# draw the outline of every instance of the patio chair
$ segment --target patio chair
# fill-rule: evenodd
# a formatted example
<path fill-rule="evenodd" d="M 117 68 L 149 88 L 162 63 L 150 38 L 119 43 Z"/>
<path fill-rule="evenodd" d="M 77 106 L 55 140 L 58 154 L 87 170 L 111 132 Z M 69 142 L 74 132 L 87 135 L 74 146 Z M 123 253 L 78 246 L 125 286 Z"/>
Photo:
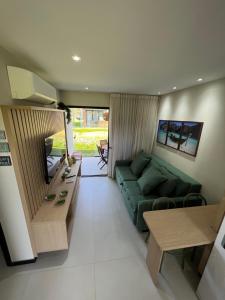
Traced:
<path fill-rule="evenodd" d="M 108 144 L 108 142 L 105 138 L 105 140 L 101 140 L 99 141 L 100 145 L 100 147 L 104 146 Z"/>
<path fill-rule="evenodd" d="M 107 151 L 106 151 L 103 149 L 98 145 L 96 145 L 97 149 L 99 154 L 100 160 L 98 164 L 99 165 L 102 161 L 103 163 L 103 165 L 99 168 L 101 169 L 107 164 L 108 160 L 108 156 Z"/>

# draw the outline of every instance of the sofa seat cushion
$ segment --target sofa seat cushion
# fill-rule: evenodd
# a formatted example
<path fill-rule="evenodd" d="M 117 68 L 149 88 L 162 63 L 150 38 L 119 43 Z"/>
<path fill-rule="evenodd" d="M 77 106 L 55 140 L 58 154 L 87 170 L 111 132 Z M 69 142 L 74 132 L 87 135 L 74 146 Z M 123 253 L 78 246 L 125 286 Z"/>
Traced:
<path fill-rule="evenodd" d="M 143 195 L 143 194 L 137 182 L 138 181 L 125 181 L 123 187 L 124 190 L 126 194 L 126 198 L 127 198 L 134 212 L 137 208 L 138 204 L 138 202 L 145 200 L 149 200 L 158 198 L 158 196 L 153 194 L 147 195 Z"/>
<path fill-rule="evenodd" d="M 146 166 L 150 161 L 152 159 L 149 156 L 142 151 L 134 158 L 130 166 L 130 168 L 134 175 L 137 175 L 135 176 L 139 177 Z"/>
<path fill-rule="evenodd" d="M 154 191 L 160 184 L 166 181 L 167 181 L 167 177 L 165 176 L 155 168 L 154 167 L 150 167 L 137 181 L 138 184 L 141 190 L 144 195 L 147 195 Z"/>
<path fill-rule="evenodd" d="M 137 180 L 137 177 L 134 175 L 129 167 L 130 166 L 117 166 L 116 169 L 116 176 L 118 176 L 120 180 L 120 182 L 127 181 L 127 180 L 130 181 L 130 180 L 133 181 Z"/>

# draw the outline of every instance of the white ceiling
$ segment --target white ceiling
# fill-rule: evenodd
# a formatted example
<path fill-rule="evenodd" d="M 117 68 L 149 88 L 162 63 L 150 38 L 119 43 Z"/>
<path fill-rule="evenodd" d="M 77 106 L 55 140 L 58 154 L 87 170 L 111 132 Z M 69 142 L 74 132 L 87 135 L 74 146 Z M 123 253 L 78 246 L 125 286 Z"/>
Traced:
<path fill-rule="evenodd" d="M 60 89 L 71 90 L 83 90 L 87 85 L 91 91 L 143 93 L 155 94 L 159 91 L 163 94 L 171 91 L 174 85 L 179 89 L 197 84 L 196 79 L 201 76 L 206 81 L 225 77 L 225 0 L 93 0 L 6 0 L 0 0 L 0 45 L 5 48 L 24 62 L 26 66 L 37 73 Z M 75 54 L 79 54 L 83 60 L 79 63 L 72 62 L 71 56 Z"/>

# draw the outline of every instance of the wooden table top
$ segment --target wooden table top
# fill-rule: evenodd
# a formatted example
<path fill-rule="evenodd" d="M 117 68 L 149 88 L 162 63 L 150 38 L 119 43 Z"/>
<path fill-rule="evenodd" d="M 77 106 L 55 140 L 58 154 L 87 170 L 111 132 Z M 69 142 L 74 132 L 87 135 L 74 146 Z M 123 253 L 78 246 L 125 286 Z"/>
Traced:
<path fill-rule="evenodd" d="M 218 208 L 218 205 L 206 205 L 208 206 L 203 206 L 182 208 L 165 210 L 161 210 L 144 212 L 143 216 L 146 223 L 151 233 L 154 237 L 162 251 L 165 251 L 203 245 L 210 244 L 215 241 L 216 233 L 213 227 Z"/>

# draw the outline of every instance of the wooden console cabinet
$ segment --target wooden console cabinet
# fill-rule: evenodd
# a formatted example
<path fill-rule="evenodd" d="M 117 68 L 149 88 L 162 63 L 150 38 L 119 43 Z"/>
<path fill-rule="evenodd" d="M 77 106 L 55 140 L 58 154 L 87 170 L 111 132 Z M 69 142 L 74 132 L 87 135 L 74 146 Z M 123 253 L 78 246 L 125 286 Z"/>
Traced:
<path fill-rule="evenodd" d="M 77 160 L 75 164 L 71 167 L 71 171 L 70 175 L 76 175 L 73 177 L 62 181 L 61 177 L 64 171 L 64 166 L 60 171 L 57 176 L 49 191 L 49 194 L 53 193 L 56 194 L 56 199 L 52 201 L 44 201 L 31 222 L 34 239 L 37 253 L 45 252 L 68 249 L 72 229 L 73 221 L 73 217 L 74 207 L 76 203 L 76 193 L 78 188 L 81 162 L 81 160 Z M 65 204 L 59 206 L 55 204 L 58 199 L 59 201 L 59 193 L 64 190 L 68 191 L 66 198 Z"/>
<path fill-rule="evenodd" d="M 45 180 L 45 148 L 44 146 L 45 138 L 63 130 L 65 131 L 65 113 L 61 110 L 40 107 L 20 106 L 0 106 L 0 137 L 1 149 L 4 147 L 5 152 L 0 153 L 1 162 L 0 171 L 1 182 L 0 187 L 0 210 L 1 224 L 7 243 L 12 263 L 35 259 L 38 253 L 59 250 L 68 249 L 73 219 L 73 214 L 75 202 L 75 194 L 77 190 L 79 182 L 79 175 L 81 160 L 77 160 L 75 166 L 73 164 L 71 174 L 77 175 L 62 183 L 61 177 L 64 167 L 60 170 L 48 186 Z M 63 190 L 68 190 L 65 204 L 56 207 L 55 203 L 59 198 L 59 193 Z M 44 200 L 45 196 L 50 193 L 54 193 L 58 195 L 54 201 L 48 202 Z"/>
<path fill-rule="evenodd" d="M 0 213 L 1 225 L 6 241 L 10 257 L 11 263 L 14 263 L 33 260 L 37 255 L 36 245 L 31 222 L 39 215 L 45 195 L 49 192 L 51 185 L 46 184 L 45 157 L 45 138 L 50 136 L 58 132 L 65 130 L 65 111 L 41 107 L 21 106 L 0 106 L 0 135 L 1 151 L 0 156 L 1 160 L 0 169 Z M 38 244 L 38 251 L 40 250 L 39 241 Z M 49 225 L 49 229 L 53 228 Z M 52 217 L 49 217 L 50 222 Z"/>

